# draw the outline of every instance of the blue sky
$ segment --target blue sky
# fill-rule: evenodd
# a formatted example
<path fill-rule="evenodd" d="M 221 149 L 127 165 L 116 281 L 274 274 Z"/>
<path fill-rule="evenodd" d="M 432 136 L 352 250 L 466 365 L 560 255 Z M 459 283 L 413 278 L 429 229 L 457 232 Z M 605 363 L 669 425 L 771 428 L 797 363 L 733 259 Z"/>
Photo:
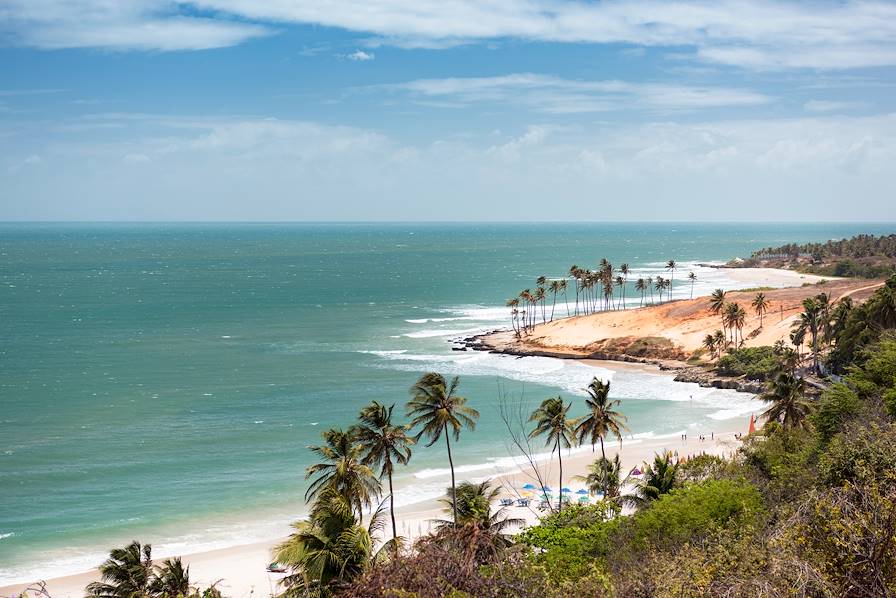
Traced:
<path fill-rule="evenodd" d="M 350 1 L 251 0 L 1 0 L 0 19 L 0 220 L 896 220 L 893 170 L 896 159 L 896 5 L 889 2 L 590 2 L 559 0 L 384 0 Z"/>

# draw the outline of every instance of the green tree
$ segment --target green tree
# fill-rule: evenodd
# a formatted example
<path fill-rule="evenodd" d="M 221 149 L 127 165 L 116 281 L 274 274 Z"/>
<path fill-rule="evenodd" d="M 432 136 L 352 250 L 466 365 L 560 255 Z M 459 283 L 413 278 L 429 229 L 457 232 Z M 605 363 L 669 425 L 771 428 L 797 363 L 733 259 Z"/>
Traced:
<path fill-rule="evenodd" d="M 415 437 L 416 441 L 425 436 L 429 440 L 426 446 L 433 446 L 444 434 L 451 473 L 451 487 L 456 490 L 454 467 L 450 439 L 451 435 L 457 441 L 463 428 L 474 429 L 480 413 L 467 405 L 467 399 L 456 394 L 460 382 L 458 377 L 454 377 L 450 383 L 439 373 L 426 373 L 411 387 L 412 398 L 406 406 L 411 428 L 421 427 Z M 454 503 L 453 513 L 455 522 L 457 519 L 457 509 Z M 452 496 L 457 493 L 453 491 Z"/>
<path fill-rule="evenodd" d="M 393 475 L 395 464 L 406 465 L 411 457 L 411 447 L 416 441 L 408 435 L 408 426 L 394 424 L 392 420 L 394 405 L 386 406 L 374 401 L 360 411 L 359 418 L 360 423 L 352 429 L 362 453 L 362 463 L 379 469 L 381 478 L 385 476 L 388 480 L 391 522 L 394 539 L 397 547 L 397 530 L 394 507 L 394 498 Z"/>
<path fill-rule="evenodd" d="M 593 450 L 596 442 L 600 442 L 602 459 L 606 459 L 604 440 L 608 435 L 613 435 L 622 443 L 622 432 L 628 429 L 626 425 L 626 417 L 616 410 L 621 401 L 609 398 L 610 382 L 604 382 L 595 377 L 587 388 L 588 396 L 586 400 L 587 414 L 577 421 L 574 432 L 580 443 L 584 443 L 586 439 L 590 440 Z"/>
<path fill-rule="evenodd" d="M 643 508 L 661 496 L 670 492 L 676 487 L 677 465 L 670 450 L 655 454 L 653 462 L 645 467 L 641 479 L 636 482 L 633 494 L 622 497 L 624 503 L 639 509 Z"/>
<path fill-rule="evenodd" d="M 620 267 L 620 272 L 622 273 L 622 277 L 623 281 L 621 286 L 622 294 L 622 298 L 621 298 L 623 309 L 625 309 L 625 292 L 627 284 L 627 279 L 630 272 L 629 264 L 623 263 Z"/>
<path fill-rule="evenodd" d="M 726 300 L 726 292 L 722 289 L 715 289 L 710 296 L 710 311 L 715 315 L 720 314 L 724 308 Z"/>
<path fill-rule="evenodd" d="M 760 329 L 763 324 L 763 319 L 764 313 L 768 310 L 769 304 L 763 292 L 759 292 L 755 297 L 752 302 L 752 306 L 757 314 L 760 318 Z"/>
<path fill-rule="evenodd" d="M 577 476 L 576 479 L 583 482 L 586 486 L 591 494 L 603 493 L 605 498 L 612 499 L 618 497 L 622 481 L 621 470 L 621 462 L 617 453 L 612 460 L 602 457 L 597 459 L 588 466 L 588 473 L 584 476 Z"/>
<path fill-rule="evenodd" d="M 294 532 L 283 542 L 275 548 L 274 560 L 290 569 L 292 573 L 280 582 L 286 587 L 285 595 L 297 598 L 307 596 L 330 596 L 333 582 L 346 582 L 359 575 L 369 567 L 373 553 L 373 537 L 383 529 L 385 522 L 382 505 L 373 513 L 368 527 L 361 526 L 356 518 L 352 502 L 335 488 L 325 487 L 319 494 L 312 508 L 307 521 L 300 521 L 293 524 Z"/>
<path fill-rule="evenodd" d="M 677 264 L 675 260 L 668 260 L 666 266 L 666 270 L 670 271 L 670 276 L 668 288 L 669 288 L 669 298 L 671 301 L 672 295 L 672 286 L 674 279 L 674 273 L 677 267 Z"/>
<path fill-rule="evenodd" d="M 546 437 L 546 446 L 553 445 L 552 452 L 557 452 L 559 462 L 560 506 L 562 510 L 563 490 L 563 479 L 562 448 L 568 448 L 574 444 L 575 440 L 574 428 L 576 423 L 567 417 L 571 405 L 563 401 L 562 397 L 545 399 L 541 404 L 530 416 L 530 421 L 536 424 L 530 435 L 531 439 L 542 435 Z"/>
<path fill-rule="evenodd" d="M 496 502 L 500 493 L 500 488 L 492 486 L 490 479 L 479 483 L 461 482 L 455 490 L 448 488 L 445 498 L 440 499 L 447 513 L 452 513 L 455 503 L 457 507 L 457 515 L 456 522 L 458 526 L 470 528 L 474 533 L 487 535 L 497 547 L 503 548 L 512 545 L 511 536 L 506 533 L 507 529 L 523 525 L 526 520 L 507 517 L 507 510 L 503 507 L 493 511 L 492 504 Z M 454 521 L 437 521 L 439 530 L 447 530 L 454 527 Z"/>
<path fill-rule="evenodd" d="M 325 488 L 332 488 L 350 503 L 359 517 L 365 507 L 371 507 L 382 486 L 370 468 L 362 462 L 362 450 L 351 431 L 344 431 L 338 428 L 332 428 L 321 433 L 325 444 L 309 446 L 309 449 L 325 461 L 310 465 L 306 470 L 306 479 L 314 478 L 306 492 L 306 501 L 315 500 Z"/>
<path fill-rule="evenodd" d="M 98 569 L 102 580 L 87 584 L 86 591 L 88 597 L 99 598 L 139 598 L 149 596 L 153 579 L 153 562 L 151 556 L 151 544 L 140 545 L 136 540 L 123 548 L 116 548 L 110 551 L 109 559 L 103 562 Z"/>
<path fill-rule="evenodd" d="M 769 421 L 781 422 L 785 430 L 789 430 L 804 427 L 811 409 L 811 405 L 805 397 L 805 384 L 804 380 L 787 371 L 782 371 L 769 383 L 766 392 L 761 394 L 759 398 L 772 404 L 762 415 Z"/>
<path fill-rule="evenodd" d="M 697 279 L 697 278 L 696 274 L 692 271 L 688 273 L 688 278 L 691 284 L 691 288 L 690 299 L 693 299 L 694 285 Z"/>
<path fill-rule="evenodd" d="M 184 567 L 180 557 L 175 558 L 164 561 L 162 565 L 157 567 L 154 578 L 151 584 L 152 593 L 157 596 L 166 596 L 170 598 L 186 597 L 192 594 L 189 575 L 189 567 Z"/>
<path fill-rule="evenodd" d="M 710 354 L 710 359 L 713 359 L 715 357 L 716 347 L 716 339 L 714 335 L 708 333 L 703 340 L 702 345 Z"/>

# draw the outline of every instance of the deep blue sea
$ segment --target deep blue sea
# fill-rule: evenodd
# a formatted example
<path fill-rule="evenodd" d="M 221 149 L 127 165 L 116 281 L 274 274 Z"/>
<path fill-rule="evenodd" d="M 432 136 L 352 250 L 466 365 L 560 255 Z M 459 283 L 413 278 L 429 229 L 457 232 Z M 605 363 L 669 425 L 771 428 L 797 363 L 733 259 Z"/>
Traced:
<path fill-rule="evenodd" d="M 404 405 L 412 382 L 426 370 L 461 376 L 461 391 L 483 415 L 475 432 L 465 432 L 456 450 L 461 475 L 486 476 L 509 457 L 496 407 L 502 394 L 533 403 L 553 394 L 576 398 L 595 372 L 610 379 L 635 436 L 675 434 L 750 412 L 750 396 L 674 383 L 669 376 L 601 371 L 575 362 L 451 351 L 453 339 L 510 324 L 504 301 L 542 275 L 562 277 L 573 263 L 594 268 L 601 257 L 657 275 L 668 258 L 679 261 L 675 294 L 689 294 L 684 278 L 690 269 L 698 273 L 697 295 L 726 284 L 724 271 L 693 266 L 696 261 L 725 260 L 767 245 L 845 237 L 856 233 L 893 233 L 893 224 L 669 224 L 1 224 L 0 230 L 0 585 L 84 570 L 98 564 L 109 547 L 135 539 L 153 543 L 159 555 L 231 545 L 285 535 L 287 522 L 303 512 L 304 470 L 311 460 L 307 449 L 326 427 L 350 425 L 359 407 L 374 399 Z M 436 496 L 443 488 L 446 463 L 440 446 L 416 449 L 410 467 L 400 473 L 400 503 Z"/>

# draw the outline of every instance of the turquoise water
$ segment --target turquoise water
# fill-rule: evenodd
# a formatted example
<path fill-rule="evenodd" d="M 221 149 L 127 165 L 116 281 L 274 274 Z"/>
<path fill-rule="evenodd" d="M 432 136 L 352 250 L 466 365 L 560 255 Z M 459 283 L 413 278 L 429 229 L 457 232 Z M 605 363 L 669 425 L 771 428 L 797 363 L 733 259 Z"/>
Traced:
<path fill-rule="evenodd" d="M 893 225 L 673 224 L 428 225 L 424 224 L 364 225 L 0 225 L 0 564 L 0 584 L 82 570 L 96 564 L 108 546 L 135 538 L 153 542 L 161 551 L 180 552 L 283 535 L 286 521 L 302 512 L 303 470 L 310 460 L 306 449 L 326 426 L 348 426 L 360 406 L 372 400 L 403 403 L 415 378 L 431 369 L 462 376 L 462 391 L 483 414 L 477 431 L 463 435 L 456 460 L 467 475 L 486 475 L 508 456 L 495 406 L 502 391 L 532 403 L 552 394 L 577 395 L 595 371 L 575 362 L 451 352 L 451 339 L 508 324 L 503 302 L 542 274 L 561 277 L 572 263 L 594 267 L 601 257 L 659 274 L 663 262 L 673 257 L 682 264 L 676 293 L 689 293 L 683 279 L 690 268 L 699 274 L 697 293 L 725 284 L 724 271 L 696 268 L 687 262 L 728 259 L 767 245 L 893 231 Z M 600 372 L 613 379 L 613 395 L 622 399 L 634 435 L 675 434 L 686 428 L 710 429 L 713 423 L 750 411 L 749 396 L 673 383 L 667 377 Z M 434 495 L 445 482 L 442 448 L 418 449 L 403 479 L 402 503 Z"/>

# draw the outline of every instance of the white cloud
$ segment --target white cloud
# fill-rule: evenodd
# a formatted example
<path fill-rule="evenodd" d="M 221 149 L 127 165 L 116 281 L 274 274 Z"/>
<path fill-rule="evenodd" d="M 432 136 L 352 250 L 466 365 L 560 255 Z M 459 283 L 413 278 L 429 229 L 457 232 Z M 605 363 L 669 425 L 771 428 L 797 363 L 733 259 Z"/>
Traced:
<path fill-rule="evenodd" d="M 3 195 L 15 199 L 0 206 L 0 218 L 70 217 L 84 219 L 237 219 L 241 220 L 324 219 L 385 220 L 408 219 L 663 219 L 730 218 L 734 209 L 759 219 L 859 219 L 873 213 L 883 220 L 896 219 L 891 200 L 896 188 L 890 172 L 896 157 L 896 115 L 701 122 L 693 123 L 659 122 L 636 125 L 606 123 L 577 128 L 534 125 L 512 133 L 486 132 L 412 143 L 364 129 L 270 119 L 230 119 L 108 114 L 95 117 L 96 125 L 120 125 L 105 138 L 102 127 L 91 136 L 76 131 L 32 149 L 43 160 L 38 170 L 23 167 L 24 157 L 16 148 L 39 137 L 25 129 L 0 148 L 0 164 L 8 166 Z M 121 168 L 121 156 L 139 156 L 140 168 Z"/>
<path fill-rule="evenodd" d="M 396 84 L 377 86 L 371 89 L 407 93 L 430 106 L 433 99 L 446 101 L 448 106 L 460 106 L 477 103 L 521 104 L 538 111 L 549 113 L 582 113 L 639 108 L 657 111 L 684 110 L 735 106 L 740 107 L 762 105 L 771 102 L 773 98 L 754 91 L 744 89 L 649 83 L 637 83 L 614 80 L 593 81 L 568 79 L 532 73 L 518 73 L 492 77 L 425 79 Z"/>
<path fill-rule="evenodd" d="M 810 100 L 803 105 L 804 109 L 811 112 L 828 112 L 845 111 L 861 109 L 867 107 L 867 103 L 856 101 L 839 101 L 817 100 Z"/>
<path fill-rule="evenodd" d="M 359 49 L 352 53 L 346 55 L 346 58 L 353 61 L 370 61 L 375 59 L 375 54 L 366 52 Z"/>
<path fill-rule="evenodd" d="M 758 69 L 816 68 L 843 69 L 896 64 L 896 5 L 890 2 L 863 0 L 832 2 L 749 0 L 683 0 L 675 3 L 662 0 L 634 0 L 610 2 L 588 2 L 581 0 L 454 0 L 450 1 L 418 0 L 131 0 L 124 2 L 96 0 L 7 0 L 0 10 L 0 24 L 14 43 L 44 48 L 91 47 L 154 49 L 198 49 L 231 45 L 271 32 L 264 24 L 315 24 L 374 35 L 383 43 L 409 47 L 445 48 L 462 43 L 509 38 L 567 43 L 620 43 L 638 46 L 694 47 L 693 58 L 709 62 Z M 212 16 L 200 18 L 185 9 L 197 8 Z"/>
<path fill-rule="evenodd" d="M 125 0 L 117 3 L 104 0 L 6 0 L 0 11 L 0 33 L 6 33 L 7 39 L 18 45 L 49 49 L 92 47 L 131 50 L 201 50 L 235 45 L 250 39 L 268 35 L 273 31 L 262 25 L 239 22 L 230 19 L 197 17 L 177 12 L 175 3 L 164 0 Z"/>

